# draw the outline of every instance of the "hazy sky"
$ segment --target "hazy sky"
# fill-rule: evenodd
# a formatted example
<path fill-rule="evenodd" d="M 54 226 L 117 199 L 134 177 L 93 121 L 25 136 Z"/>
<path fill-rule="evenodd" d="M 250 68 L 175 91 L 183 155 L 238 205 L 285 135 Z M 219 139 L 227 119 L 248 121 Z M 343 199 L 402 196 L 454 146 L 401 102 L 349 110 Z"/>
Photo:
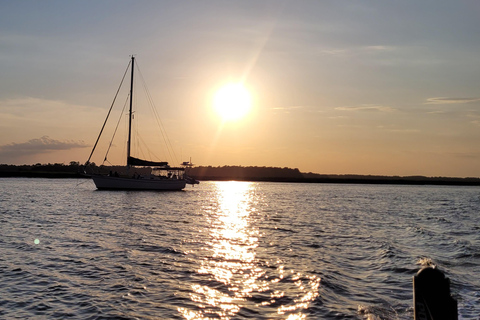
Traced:
<path fill-rule="evenodd" d="M 319 173 L 480 177 L 480 1 L 405 1 L 278 1 L 10 1 L 0 0 L 0 163 L 23 164 L 86 161 L 114 96 L 131 54 L 135 55 L 179 161 L 193 160 L 198 165 L 227 165 L 291 167 Z M 221 85 L 242 80 L 252 95 L 253 107 L 251 113 L 241 121 L 224 125 L 212 109 L 213 94 Z M 93 161 L 102 164 L 103 150 Z M 108 159 L 112 163 L 122 162 L 113 155 Z M 116 143 L 120 153 L 125 148 Z"/>

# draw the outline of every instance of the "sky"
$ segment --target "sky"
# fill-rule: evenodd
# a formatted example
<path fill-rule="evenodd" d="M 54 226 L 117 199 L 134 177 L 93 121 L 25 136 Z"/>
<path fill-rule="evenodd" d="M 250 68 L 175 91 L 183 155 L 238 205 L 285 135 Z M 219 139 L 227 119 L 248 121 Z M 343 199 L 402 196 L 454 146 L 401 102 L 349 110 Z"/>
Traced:
<path fill-rule="evenodd" d="M 480 178 L 480 1 L 409 1 L 322 1 L 249 1 L 124 1 L 27 1 L 0 0 L 0 163 L 19 164 L 85 162 L 88 158 L 130 58 L 134 54 L 168 136 L 175 161 L 191 161 L 197 165 L 271 166 L 297 168 L 301 171 L 329 174 L 416 175 Z M 224 84 L 241 82 L 250 93 L 252 105 L 244 119 L 225 123 L 212 108 L 214 94 Z M 106 164 L 124 163 L 124 143 L 114 142 Z M 171 154 L 152 143 L 159 135 L 145 131 L 142 142 L 153 145 L 155 157 L 166 157 Z M 101 165 L 106 151 L 96 151 L 92 160 Z"/>

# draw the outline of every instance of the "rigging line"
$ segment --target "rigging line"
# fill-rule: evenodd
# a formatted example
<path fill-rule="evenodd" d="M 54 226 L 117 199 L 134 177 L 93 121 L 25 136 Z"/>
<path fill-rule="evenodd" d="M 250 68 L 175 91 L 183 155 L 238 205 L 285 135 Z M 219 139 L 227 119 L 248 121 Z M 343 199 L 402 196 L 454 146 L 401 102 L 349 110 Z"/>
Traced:
<path fill-rule="evenodd" d="M 115 137 L 117 130 L 119 126 L 119 124 L 123 116 L 130 94 L 128 94 L 123 108 L 116 126 L 111 140 L 108 148 L 107 149 L 105 156 L 105 158 L 104 163 L 107 158 L 109 151 L 113 143 L 113 141 Z"/>
<path fill-rule="evenodd" d="M 158 119 L 158 115 L 155 108 L 151 106 L 153 106 L 154 105 L 153 100 L 150 94 L 146 85 L 146 83 L 140 70 L 137 62 L 137 71 L 140 76 L 141 82 L 142 80 L 142 85 L 145 92 L 146 97 L 148 101 L 154 116 L 155 116 L 158 125 L 160 129 L 160 131 L 165 142 L 168 138 L 169 137 L 165 137 L 164 132 L 163 123 Z M 167 147 L 168 149 L 168 144 Z"/>
<path fill-rule="evenodd" d="M 158 157 L 148 146 L 148 145 L 142 137 L 141 135 L 138 135 L 138 138 L 141 143 L 140 145 L 145 147 L 147 152 L 148 152 L 148 158 L 149 160 L 154 159 L 161 161 L 161 157 Z M 142 151 L 143 153 L 143 150 Z"/>
<path fill-rule="evenodd" d="M 160 129 L 160 131 L 165 142 L 168 154 L 169 154 L 170 158 L 176 162 L 178 162 L 178 160 L 175 153 L 167 133 L 162 122 L 154 103 L 145 81 L 139 67 L 138 62 L 137 63 L 137 70 L 141 80 L 152 110 L 158 125 L 159 125 Z"/>
<path fill-rule="evenodd" d="M 137 121 L 133 123 L 135 132 L 134 138 L 135 136 L 134 144 L 136 153 L 146 159 L 152 160 L 155 159 L 161 162 L 162 158 L 157 156 L 145 141 L 143 138 L 138 125 L 139 121 L 137 119 Z M 144 153 L 143 147 L 146 148 L 146 153 Z M 141 114 L 137 114 L 137 118 L 139 115 Z"/>
<path fill-rule="evenodd" d="M 114 105 L 119 92 L 121 88 L 126 75 L 129 69 L 131 62 L 129 62 L 126 69 L 116 93 L 114 99 L 108 112 L 107 116 L 101 129 L 97 139 L 92 150 L 90 155 L 86 163 L 86 165 L 90 163 L 91 158 L 95 150 L 107 122 L 110 114 Z"/>
<path fill-rule="evenodd" d="M 178 160 L 175 153 L 167 132 L 160 117 L 152 99 L 149 92 L 148 91 L 149 97 L 151 101 L 151 107 L 155 116 L 155 118 L 161 130 L 162 135 L 164 139 L 168 154 L 169 154 L 170 158 L 176 162 L 178 162 Z"/>
<path fill-rule="evenodd" d="M 176 161 L 176 158 L 171 147 L 171 143 L 169 146 L 169 138 L 161 120 L 156 110 L 153 102 L 151 98 L 152 97 L 149 97 L 150 103 L 151 108 L 156 121 L 158 126 L 159 126 L 160 132 L 163 138 L 165 144 L 166 150 L 170 158 L 171 159 Z"/>

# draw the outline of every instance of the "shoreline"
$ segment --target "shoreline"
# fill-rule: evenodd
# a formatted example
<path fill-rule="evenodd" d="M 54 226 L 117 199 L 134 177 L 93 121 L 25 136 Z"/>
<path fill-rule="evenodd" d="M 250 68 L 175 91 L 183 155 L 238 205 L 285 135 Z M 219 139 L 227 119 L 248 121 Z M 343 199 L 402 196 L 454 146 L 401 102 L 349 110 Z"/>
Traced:
<path fill-rule="evenodd" d="M 480 179 L 476 178 L 451 178 L 437 177 L 433 178 L 427 177 L 405 177 L 383 176 L 377 176 L 371 177 L 367 176 L 345 177 L 339 176 L 315 178 L 271 177 L 244 177 L 232 176 L 228 177 L 204 176 L 194 176 L 197 180 L 204 181 L 238 181 L 261 182 L 305 183 L 336 184 L 358 184 L 381 185 L 434 185 L 457 186 L 480 186 Z M 0 172 L 0 178 L 36 178 L 59 179 L 89 179 L 91 178 L 79 172 L 52 172 L 30 171 L 11 171 L 7 172 Z"/>

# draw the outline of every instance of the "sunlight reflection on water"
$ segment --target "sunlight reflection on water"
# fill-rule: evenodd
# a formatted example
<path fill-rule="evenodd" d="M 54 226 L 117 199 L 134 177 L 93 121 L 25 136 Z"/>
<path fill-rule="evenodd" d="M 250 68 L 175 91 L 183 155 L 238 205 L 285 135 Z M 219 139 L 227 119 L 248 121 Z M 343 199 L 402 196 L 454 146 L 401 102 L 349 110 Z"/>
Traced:
<path fill-rule="evenodd" d="M 191 299 L 202 306 L 203 312 L 189 312 L 183 309 L 179 310 L 188 319 L 202 319 L 214 310 L 218 317 L 222 319 L 228 319 L 239 312 L 241 302 L 251 291 L 259 289 L 256 280 L 261 274 L 261 269 L 255 267 L 255 249 L 258 245 L 258 229 L 251 225 L 249 217 L 252 211 L 250 204 L 252 200 L 251 192 L 253 187 L 251 183 L 228 182 L 216 185 L 216 191 L 214 195 L 218 210 L 211 215 L 210 219 L 209 240 L 205 242 L 210 246 L 211 253 L 210 257 L 203 261 L 197 273 L 202 274 L 212 275 L 216 281 L 223 283 L 228 288 L 229 294 L 205 285 L 193 285 Z"/>
<path fill-rule="evenodd" d="M 291 270 L 286 274 L 285 266 L 280 264 L 272 272 L 260 264 L 257 255 L 260 233 L 256 221 L 262 218 L 257 217 L 258 205 L 254 182 L 216 182 L 213 198 L 212 212 L 206 217 L 209 222 L 208 237 L 205 242 L 208 246 L 206 257 L 202 260 L 197 274 L 210 276 L 212 280 L 205 284 L 193 284 L 190 298 L 200 308 L 195 311 L 184 308 L 178 308 L 179 312 L 187 319 L 207 319 L 211 318 L 230 319 L 239 313 L 243 309 L 249 309 L 261 307 L 273 307 L 272 316 L 276 318 L 295 319 L 303 319 L 307 316 L 302 314 L 301 310 L 308 308 L 308 304 L 318 296 L 318 288 L 320 284 L 320 279 L 314 276 L 304 276 Z M 300 291 L 296 299 L 286 299 L 284 304 L 277 301 L 285 297 L 284 289 L 293 285 Z M 252 307 L 252 299 L 255 295 L 254 303 Z"/>

